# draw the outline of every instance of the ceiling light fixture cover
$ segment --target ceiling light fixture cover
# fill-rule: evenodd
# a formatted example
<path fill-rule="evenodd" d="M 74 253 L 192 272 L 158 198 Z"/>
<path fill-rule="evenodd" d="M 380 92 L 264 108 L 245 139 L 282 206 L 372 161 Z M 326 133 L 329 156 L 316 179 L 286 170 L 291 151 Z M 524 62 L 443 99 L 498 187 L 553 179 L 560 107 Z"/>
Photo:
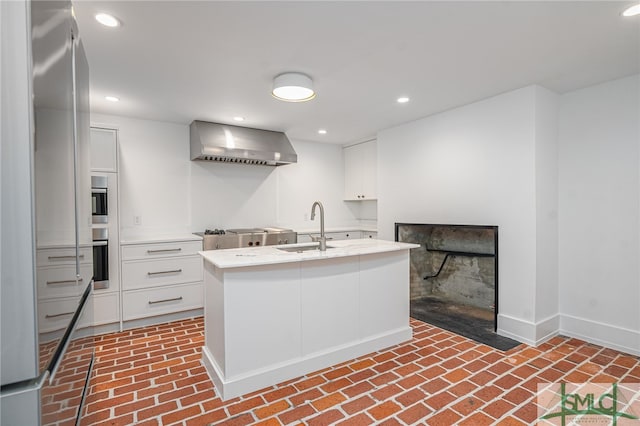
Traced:
<path fill-rule="evenodd" d="M 105 26 L 110 27 L 117 27 L 120 25 L 120 21 L 112 15 L 104 13 L 99 13 L 95 15 L 95 19 L 100 23 Z"/>
<path fill-rule="evenodd" d="M 640 15 L 640 4 L 637 4 L 628 8 L 623 12 L 623 16 L 628 17 L 639 15 Z"/>
<path fill-rule="evenodd" d="M 118 97 L 112 96 L 105 96 L 105 98 L 107 101 L 114 102 L 118 102 L 120 99 Z"/>
<path fill-rule="evenodd" d="M 289 72 L 278 75 L 274 80 L 273 85 L 272 95 L 277 99 L 289 102 L 301 102 L 308 101 L 314 98 L 316 94 L 314 92 L 312 79 L 308 76 L 304 74 L 292 72 Z"/>
<path fill-rule="evenodd" d="M 405 103 L 409 102 L 410 98 L 408 97 L 399 97 L 397 100 L 398 103 Z"/>
<path fill-rule="evenodd" d="M 327 134 L 327 130 L 323 129 L 319 129 L 318 132 L 318 133 L 323 135 L 326 134 Z"/>
<path fill-rule="evenodd" d="M 233 120 L 239 122 L 241 122 L 245 120 L 245 118 L 241 116 L 237 116 L 233 117 Z"/>

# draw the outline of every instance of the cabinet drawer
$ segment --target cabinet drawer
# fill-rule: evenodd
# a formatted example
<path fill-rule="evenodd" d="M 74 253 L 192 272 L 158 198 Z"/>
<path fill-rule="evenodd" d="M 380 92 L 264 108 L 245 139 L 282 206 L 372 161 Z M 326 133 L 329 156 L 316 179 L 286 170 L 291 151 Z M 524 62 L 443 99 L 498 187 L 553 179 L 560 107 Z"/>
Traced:
<path fill-rule="evenodd" d="M 71 247 L 69 248 L 43 249 L 37 249 L 37 267 L 46 266 L 69 265 L 75 265 L 75 249 Z M 80 247 L 79 249 L 80 263 L 92 263 L 93 258 L 92 247 Z"/>
<path fill-rule="evenodd" d="M 127 261 L 122 263 L 122 284 L 124 290 L 137 289 L 164 285 L 203 281 L 203 262 L 200 255 L 192 256 L 136 261 Z"/>
<path fill-rule="evenodd" d="M 367 231 L 363 232 L 363 238 L 377 239 L 377 232 L 365 232 Z"/>
<path fill-rule="evenodd" d="M 201 308 L 203 307 L 203 284 L 201 282 L 189 284 L 142 290 L 123 291 L 123 320 L 128 320 Z"/>
<path fill-rule="evenodd" d="M 122 260 L 145 259 L 149 259 L 170 257 L 190 255 L 195 255 L 197 252 L 202 250 L 202 241 L 181 241 L 183 242 L 178 242 L 150 244 L 128 245 L 122 246 Z"/>
<path fill-rule="evenodd" d="M 93 276 L 92 264 L 82 264 L 80 270 L 81 280 L 76 283 L 75 265 L 62 266 L 58 267 L 40 268 L 37 269 L 37 295 L 39 300 L 61 297 L 80 296 Z"/>
<path fill-rule="evenodd" d="M 94 326 L 119 322 L 120 318 L 119 303 L 119 293 L 112 293 L 110 294 L 93 294 L 87 304 L 79 323 L 79 327 Z"/>
<path fill-rule="evenodd" d="M 38 330 L 40 333 L 60 330 L 66 328 L 79 304 L 80 297 L 73 297 L 69 298 L 38 301 Z M 87 314 L 86 306 L 81 319 L 83 321 Z"/>

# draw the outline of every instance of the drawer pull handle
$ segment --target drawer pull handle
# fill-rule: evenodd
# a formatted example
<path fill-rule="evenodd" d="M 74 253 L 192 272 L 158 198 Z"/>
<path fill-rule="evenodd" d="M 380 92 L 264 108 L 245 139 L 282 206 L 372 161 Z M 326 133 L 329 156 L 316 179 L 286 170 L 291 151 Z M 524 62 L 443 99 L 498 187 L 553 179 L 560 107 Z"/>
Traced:
<path fill-rule="evenodd" d="M 77 256 L 73 255 L 67 255 L 65 256 L 48 256 L 48 260 L 75 260 Z M 84 254 L 82 254 L 77 257 L 80 259 L 84 259 Z"/>
<path fill-rule="evenodd" d="M 70 312 L 68 312 L 56 314 L 47 314 L 46 313 L 45 318 L 54 318 L 67 315 L 72 315 L 76 312 L 72 311 Z"/>
<path fill-rule="evenodd" d="M 150 254 L 162 253 L 175 252 L 179 252 L 183 249 L 179 248 L 175 248 L 173 249 L 163 249 L 151 250 L 147 250 L 147 253 Z"/>
<path fill-rule="evenodd" d="M 161 303 L 175 301 L 179 301 L 183 299 L 183 298 L 184 297 L 180 296 L 175 298 L 166 299 L 155 301 L 149 301 L 148 303 L 149 305 Z"/>
<path fill-rule="evenodd" d="M 63 280 L 59 281 L 48 281 L 47 280 L 46 285 L 59 285 L 71 283 L 76 284 L 76 280 Z M 83 280 L 83 278 L 79 278 L 77 281 L 78 284 L 82 282 Z"/>
<path fill-rule="evenodd" d="M 154 272 L 147 272 L 148 276 L 151 276 L 164 274 L 181 273 L 182 271 L 182 269 L 179 269 L 175 270 L 162 271 Z"/>

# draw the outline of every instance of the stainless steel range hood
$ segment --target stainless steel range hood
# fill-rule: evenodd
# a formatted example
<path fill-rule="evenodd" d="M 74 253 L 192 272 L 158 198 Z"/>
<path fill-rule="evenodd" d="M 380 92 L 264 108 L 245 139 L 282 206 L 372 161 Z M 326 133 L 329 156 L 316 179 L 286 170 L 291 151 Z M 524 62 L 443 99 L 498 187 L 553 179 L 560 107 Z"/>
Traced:
<path fill-rule="evenodd" d="M 233 163 L 278 166 L 297 162 L 297 155 L 285 133 L 194 120 L 190 126 L 190 138 L 191 160 L 201 160 Z"/>

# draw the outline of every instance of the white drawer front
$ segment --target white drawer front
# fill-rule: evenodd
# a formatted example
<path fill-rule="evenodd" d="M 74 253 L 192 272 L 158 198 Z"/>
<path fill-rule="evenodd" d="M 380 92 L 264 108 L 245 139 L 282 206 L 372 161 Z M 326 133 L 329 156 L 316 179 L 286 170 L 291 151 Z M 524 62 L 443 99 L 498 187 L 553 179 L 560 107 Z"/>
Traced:
<path fill-rule="evenodd" d="M 69 323 L 79 303 L 80 297 L 72 297 L 74 298 L 38 301 L 38 324 L 40 333 L 64 329 Z M 83 313 L 86 317 L 86 307 Z"/>
<path fill-rule="evenodd" d="M 197 252 L 202 250 L 202 241 L 185 241 L 181 242 L 177 242 L 152 244 L 128 245 L 122 246 L 122 260 L 145 259 L 162 258 L 197 254 Z"/>
<path fill-rule="evenodd" d="M 75 266 L 73 265 L 37 269 L 38 300 L 60 297 L 80 296 L 93 276 L 92 264 L 82 264 L 80 269 L 81 275 L 81 280 L 76 282 Z"/>
<path fill-rule="evenodd" d="M 75 265 L 75 248 L 62 248 L 60 249 L 37 249 L 37 267 L 47 266 L 68 265 Z M 80 247 L 79 251 L 80 259 L 80 263 L 92 263 L 93 259 L 93 251 L 92 247 Z"/>
<path fill-rule="evenodd" d="M 203 281 L 203 262 L 200 255 L 193 256 L 139 261 L 128 261 L 122 263 L 122 278 L 123 289 L 138 289 L 164 285 Z"/>
<path fill-rule="evenodd" d="M 128 320 L 201 308 L 203 307 L 203 283 L 197 283 L 144 290 L 127 291 L 123 292 L 123 320 Z"/>
<path fill-rule="evenodd" d="M 85 306 L 85 310 L 80 320 L 79 327 L 93 326 L 112 323 L 119 322 L 120 318 L 119 301 L 119 297 L 118 293 L 112 293 L 110 294 L 93 294 Z"/>
<path fill-rule="evenodd" d="M 363 236 L 362 238 L 378 239 L 377 238 L 377 232 L 363 232 Z"/>

